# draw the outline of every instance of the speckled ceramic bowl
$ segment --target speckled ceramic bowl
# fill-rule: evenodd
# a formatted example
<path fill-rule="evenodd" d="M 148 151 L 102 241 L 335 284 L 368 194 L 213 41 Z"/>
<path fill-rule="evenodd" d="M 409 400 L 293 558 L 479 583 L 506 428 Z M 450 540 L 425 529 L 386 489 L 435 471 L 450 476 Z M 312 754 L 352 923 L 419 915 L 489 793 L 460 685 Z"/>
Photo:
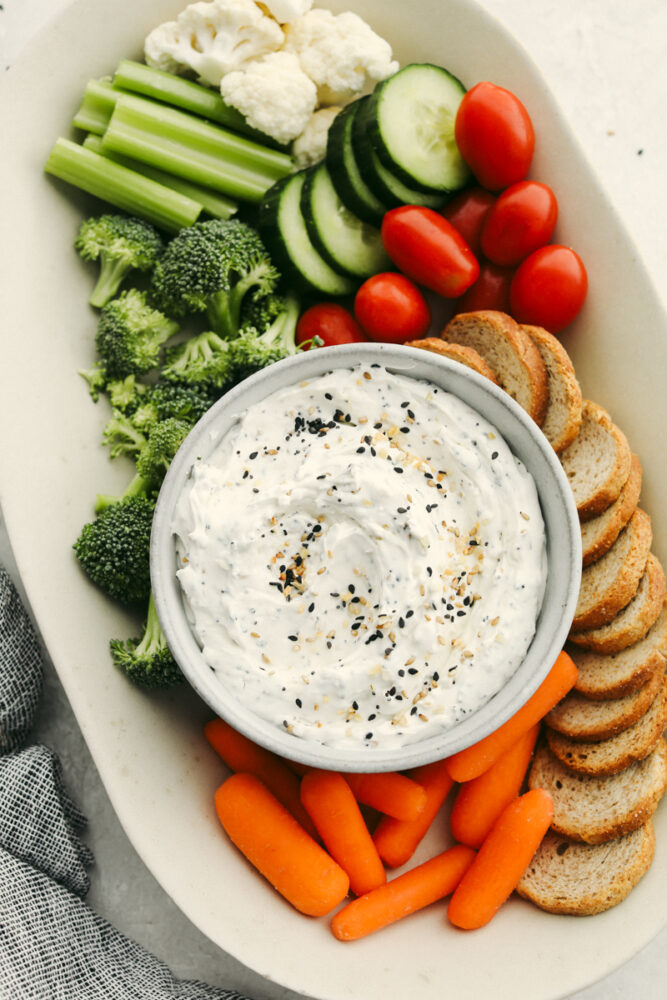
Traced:
<path fill-rule="evenodd" d="M 369 344 L 323 349 L 296 355 L 251 377 L 220 399 L 191 432 L 172 464 L 159 497 L 154 522 L 151 549 L 151 570 L 157 611 L 172 652 L 191 685 L 212 710 L 251 739 L 281 755 L 311 766 L 352 771 L 377 771 L 409 768 L 445 757 L 481 739 L 509 718 L 539 685 L 561 649 L 570 626 L 579 587 L 581 560 L 579 524 L 571 491 L 559 461 L 538 427 L 512 399 L 489 381 L 457 363 L 417 349 L 383 344 Z M 206 664 L 189 623 L 176 573 L 176 546 L 172 526 L 176 504 L 186 484 L 194 460 L 208 457 L 241 411 L 270 394 L 304 379 L 313 378 L 333 369 L 379 362 L 391 371 L 416 379 L 427 379 L 465 401 L 496 427 L 535 479 L 545 524 L 548 570 L 545 593 L 536 631 L 526 657 L 504 687 L 479 709 L 443 733 L 399 748 L 335 748 L 294 736 L 257 715 L 252 706 L 231 693 Z"/>

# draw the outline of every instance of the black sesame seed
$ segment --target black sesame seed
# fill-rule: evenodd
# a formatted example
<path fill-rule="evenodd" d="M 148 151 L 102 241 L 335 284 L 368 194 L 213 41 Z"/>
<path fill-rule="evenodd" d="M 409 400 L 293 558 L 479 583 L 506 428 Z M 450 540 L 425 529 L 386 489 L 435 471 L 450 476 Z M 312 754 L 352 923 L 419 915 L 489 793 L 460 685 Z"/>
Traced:
<path fill-rule="evenodd" d="M 249 454 L 249 459 L 253 460 L 258 456 L 258 452 L 256 451 L 253 452 Z"/>
<path fill-rule="evenodd" d="M 402 467 L 398 466 L 394 466 L 393 469 L 396 473 L 402 474 L 404 470 L 403 469 Z"/>
<path fill-rule="evenodd" d="M 296 704 L 298 708 L 301 708 L 302 706 L 302 702 L 300 698 L 296 698 L 295 701 Z"/>
<path fill-rule="evenodd" d="M 372 732 L 368 732 L 367 734 L 366 732 L 365 739 L 367 740 L 371 740 L 373 735 L 373 733 Z"/>
<path fill-rule="evenodd" d="M 289 635 L 288 638 L 290 641 L 294 642 L 298 641 L 298 636 L 296 635 Z"/>

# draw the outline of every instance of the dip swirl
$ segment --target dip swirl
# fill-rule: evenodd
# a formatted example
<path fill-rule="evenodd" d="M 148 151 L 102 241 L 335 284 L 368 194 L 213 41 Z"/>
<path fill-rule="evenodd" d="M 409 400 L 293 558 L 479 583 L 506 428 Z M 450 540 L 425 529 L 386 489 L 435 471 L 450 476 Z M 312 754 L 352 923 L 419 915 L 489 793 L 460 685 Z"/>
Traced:
<path fill-rule="evenodd" d="M 198 459 L 177 505 L 173 529 L 177 537 L 178 575 L 193 629 L 206 661 L 223 686 L 267 720 L 301 738 L 332 746 L 393 748 L 436 735 L 486 703 L 518 669 L 534 635 L 546 580 L 545 531 L 534 481 L 497 431 L 467 404 L 433 384 L 390 373 L 378 365 L 342 369 L 277 392 L 245 411 L 205 460 Z"/>

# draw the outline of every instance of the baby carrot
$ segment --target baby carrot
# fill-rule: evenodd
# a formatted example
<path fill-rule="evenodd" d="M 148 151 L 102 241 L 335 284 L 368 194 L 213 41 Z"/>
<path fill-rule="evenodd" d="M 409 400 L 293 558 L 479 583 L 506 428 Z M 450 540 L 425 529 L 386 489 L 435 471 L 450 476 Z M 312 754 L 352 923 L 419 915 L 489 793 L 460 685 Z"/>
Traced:
<path fill-rule="evenodd" d="M 455 840 L 474 848 L 478 848 L 505 807 L 519 795 L 523 781 L 538 734 L 540 724 L 536 724 L 508 750 L 500 756 L 492 766 L 481 775 L 461 785 L 457 794 L 450 817 L 450 827 Z"/>
<path fill-rule="evenodd" d="M 426 795 L 426 804 L 417 818 L 413 820 L 401 820 L 385 815 L 380 821 L 373 836 L 378 852 L 385 863 L 392 867 L 399 867 L 408 861 L 425 835 L 453 785 L 453 781 L 444 760 L 411 770 L 410 777 L 424 787 Z"/>
<path fill-rule="evenodd" d="M 448 907 L 448 917 L 455 926 L 464 929 L 476 929 L 488 923 L 503 903 L 507 900 L 518 883 L 549 827 L 553 816 L 553 803 L 550 793 L 543 789 L 534 789 L 517 798 L 505 808 L 484 841 L 473 862 L 455 890 Z"/>
<path fill-rule="evenodd" d="M 348 773 L 344 775 L 358 801 L 373 808 L 382 813 L 399 819 L 408 820 L 417 819 L 426 804 L 426 794 L 422 786 L 406 776 L 396 772 L 385 772 L 383 773 Z"/>
<path fill-rule="evenodd" d="M 259 778 L 276 797 L 295 817 L 313 837 L 317 837 L 317 833 L 300 799 L 300 780 L 278 756 L 254 743 L 249 739 L 235 730 L 219 717 L 208 722 L 204 728 L 205 736 L 211 746 L 233 772 L 248 772 Z"/>
<path fill-rule="evenodd" d="M 301 783 L 301 795 L 302 801 L 329 853 L 348 875 L 352 892 L 359 896 L 386 882 L 386 872 L 351 789 L 342 775 L 336 772 L 313 769 L 304 776 Z"/>
<path fill-rule="evenodd" d="M 450 894 L 455 888 L 475 857 L 475 852 L 464 845 L 455 846 L 366 894 L 350 902 L 333 917 L 331 925 L 335 937 L 343 941 L 356 940 L 411 914 Z"/>
<path fill-rule="evenodd" d="M 215 806 L 219 820 L 232 841 L 254 867 L 299 911 L 310 916 L 321 916 L 329 912 L 345 898 L 349 885 L 349 879 L 345 872 L 303 828 L 258 778 L 251 774 L 239 772 L 229 777 L 215 792 Z"/>
<path fill-rule="evenodd" d="M 448 759 L 449 772 L 453 780 L 460 782 L 468 781 L 481 774 L 524 733 L 543 718 L 564 696 L 574 685 L 577 675 L 577 669 L 572 659 L 565 652 L 561 652 L 544 681 L 522 707 L 506 722 L 493 732 L 475 744 L 455 754 Z"/>

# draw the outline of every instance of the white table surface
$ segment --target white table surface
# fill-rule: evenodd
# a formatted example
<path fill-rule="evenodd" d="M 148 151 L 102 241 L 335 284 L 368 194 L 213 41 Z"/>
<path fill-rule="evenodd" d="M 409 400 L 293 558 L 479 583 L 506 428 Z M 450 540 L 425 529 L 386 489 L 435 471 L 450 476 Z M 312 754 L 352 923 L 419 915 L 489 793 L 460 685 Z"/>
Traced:
<path fill-rule="evenodd" d="M 577 134 L 588 157 L 623 218 L 660 292 L 667 303 L 667 242 L 664 231 L 667 213 L 667 7 L 663 0 L 483 0 L 481 4 L 506 25 L 536 59 Z M 237 989 L 258 1000 L 295 1000 L 295 995 L 262 979 L 217 948 L 191 925 L 156 883 L 130 845 L 113 812 L 63 692 L 47 657 L 46 687 L 34 738 L 53 747 L 61 756 L 70 789 L 89 819 L 87 840 L 97 857 L 88 902 L 93 908 L 167 962 L 176 975 Z M 568 1000 L 610 1000 L 639 996 L 644 1000 L 663 1000 L 667 992 L 667 928 L 633 959 L 604 980 L 581 990 Z M 0 0 L 0 68 L 12 64 L 31 37 L 68 4 L 69 0 Z M 23 591 L 0 512 L 0 560 Z M 632 330 L 628 330 L 628 345 L 632 345 Z"/>

